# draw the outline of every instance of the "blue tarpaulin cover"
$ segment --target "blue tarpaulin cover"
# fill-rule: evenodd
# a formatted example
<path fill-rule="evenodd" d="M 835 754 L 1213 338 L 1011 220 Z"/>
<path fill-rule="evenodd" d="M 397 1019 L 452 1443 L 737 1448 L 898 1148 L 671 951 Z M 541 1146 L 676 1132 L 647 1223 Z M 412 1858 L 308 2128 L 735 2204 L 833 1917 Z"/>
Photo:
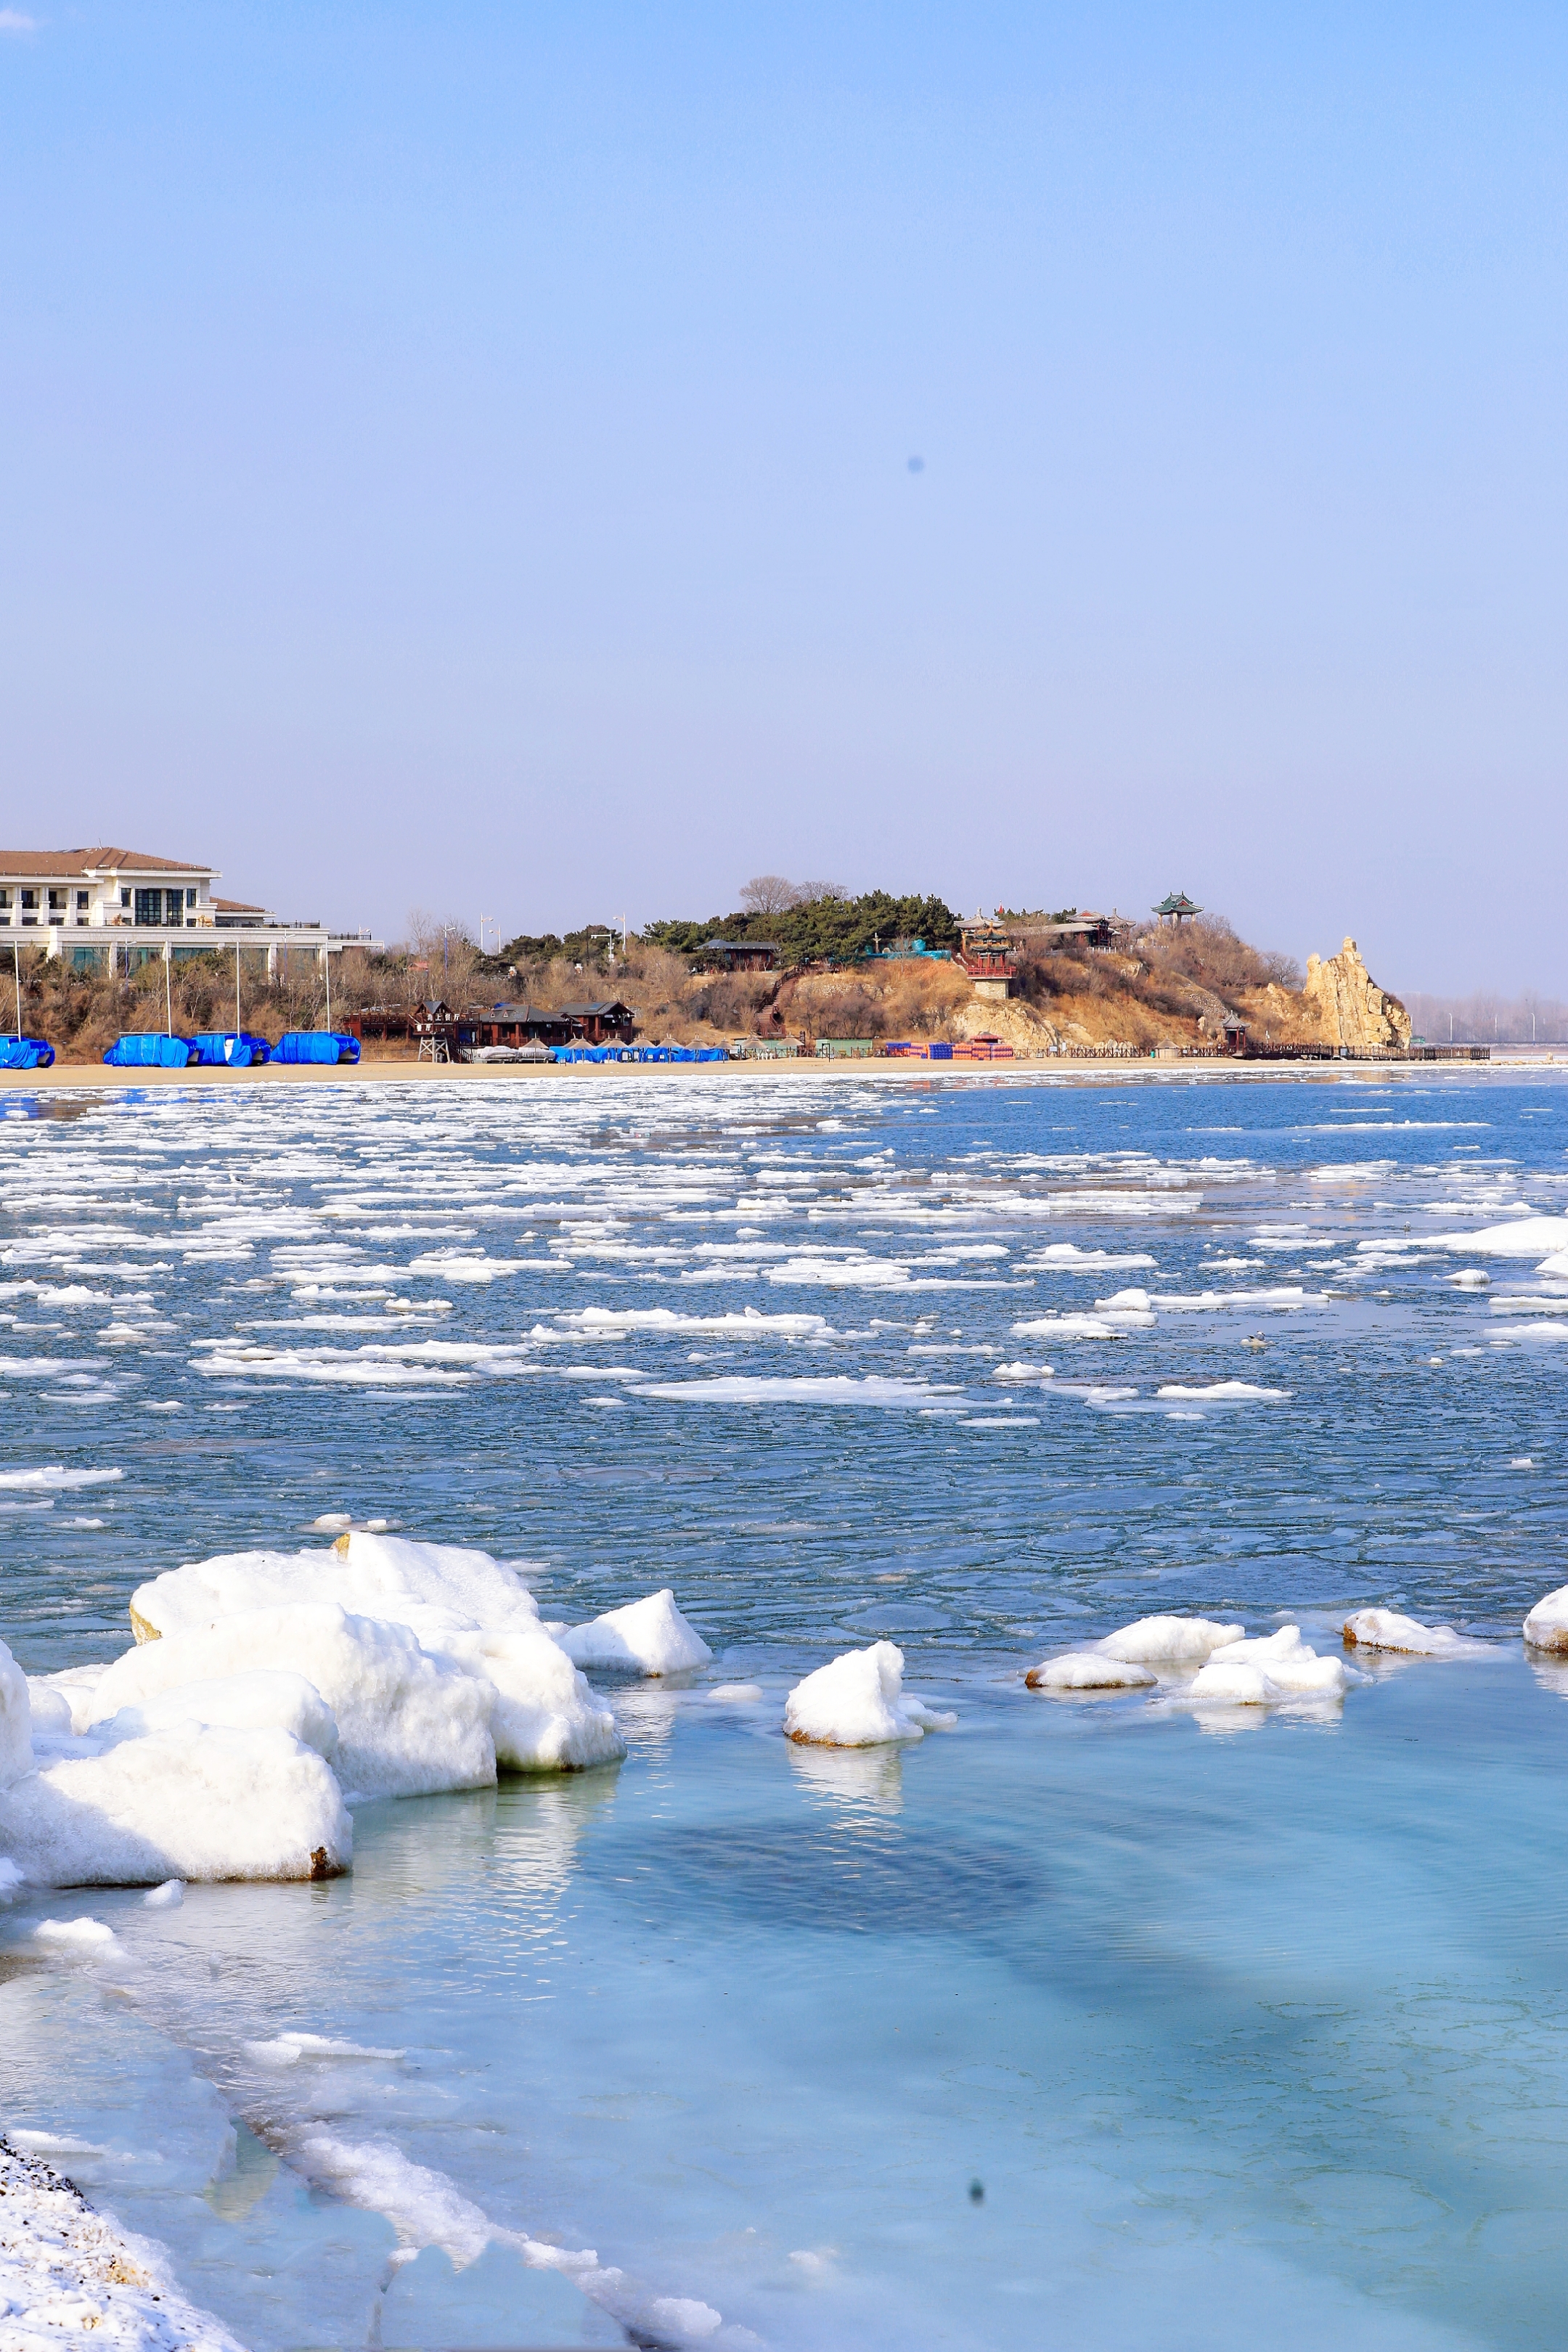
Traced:
<path fill-rule="evenodd" d="M 268 1040 L 253 1033 L 242 1032 L 243 1041 L 249 1049 L 252 1066 L 266 1064 L 270 1056 L 272 1049 Z"/>
<path fill-rule="evenodd" d="M 287 1032 L 271 1050 L 270 1059 L 280 1064 L 318 1064 L 357 1063 L 360 1058 L 359 1040 L 343 1034 L 323 1031 Z"/>
<path fill-rule="evenodd" d="M 0 1037 L 0 1069 L 27 1069 L 50 1066 L 55 1059 L 54 1049 L 47 1041 L 12 1034 Z"/>
<path fill-rule="evenodd" d="M 206 1066 L 241 1067 L 249 1066 L 253 1057 L 248 1039 L 237 1033 L 200 1033 L 192 1040 L 192 1062 Z"/>
<path fill-rule="evenodd" d="M 138 1033 L 121 1036 L 102 1055 L 103 1063 L 114 1066 L 142 1067 L 185 1067 L 193 1057 L 192 1041 L 183 1037 L 166 1035 L 162 1033 Z"/>

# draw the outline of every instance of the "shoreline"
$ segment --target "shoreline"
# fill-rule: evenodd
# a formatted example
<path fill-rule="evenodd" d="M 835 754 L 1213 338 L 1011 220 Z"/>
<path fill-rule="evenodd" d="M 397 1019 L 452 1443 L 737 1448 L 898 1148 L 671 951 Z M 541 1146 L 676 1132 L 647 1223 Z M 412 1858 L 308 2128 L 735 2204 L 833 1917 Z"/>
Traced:
<path fill-rule="evenodd" d="M 89 2347 L 121 2347 L 121 2352 L 241 2352 L 237 2340 L 216 2319 L 188 2301 L 173 2282 L 164 2249 L 130 2233 L 91 2206 L 77 2186 L 47 2162 L 0 2135 L 0 2309 L 6 2344 L 66 2346 L 81 2352 Z"/>
<path fill-rule="evenodd" d="M 718 1078 L 742 1083 L 765 1078 L 873 1078 L 926 1086 L 940 1080 L 992 1081 L 1022 1074 L 1065 1077 L 1112 1074 L 1156 1078 L 1193 1075 L 1244 1076 L 1252 1080 L 1310 1079 L 1324 1076 L 1402 1074 L 1568 1068 L 1568 1046 L 1559 1051 L 1504 1050 L 1487 1063 L 1415 1063 L 1399 1060 L 1255 1062 L 1223 1056 L 1173 1060 L 1125 1056 L 1017 1056 L 1010 1061 L 953 1064 L 858 1055 L 747 1060 L 698 1064 L 473 1064 L 364 1059 L 355 1065 L 266 1065 L 242 1070 L 198 1065 L 181 1069 L 126 1069 L 96 1063 L 57 1063 L 46 1069 L 0 1072 L 0 1093 L 134 1091 L 163 1087 L 310 1087 L 393 1083 L 434 1084 L 596 1082 L 605 1077 L 652 1076 L 663 1082 Z"/>

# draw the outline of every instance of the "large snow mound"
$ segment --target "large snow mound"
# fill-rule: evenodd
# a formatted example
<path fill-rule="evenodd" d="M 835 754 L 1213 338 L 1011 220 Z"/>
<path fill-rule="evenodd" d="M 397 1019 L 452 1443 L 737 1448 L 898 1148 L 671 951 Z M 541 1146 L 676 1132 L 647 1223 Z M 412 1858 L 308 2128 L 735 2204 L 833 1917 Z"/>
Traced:
<path fill-rule="evenodd" d="M 346 1870 L 352 1855 L 352 1825 L 337 1780 L 323 1759 L 279 1728 L 233 1730 L 185 1725 L 115 1743 L 100 1756 L 60 1760 L 0 1791 L 0 1846 L 36 1885 L 159 1885 L 168 1880 L 310 1879 Z"/>
<path fill-rule="evenodd" d="M 310 1682 L 335 1718 L 339 1740 L 338 1769 L 346 1787 L 363 1794 L 412 1795 L 482 1786 L 495 1780 L 496 1756 L 490 1727 L 493 1691 L 489 1682 L 425 1653 L 406 1625 L 352 1614 L 331 1601 L 243 1611 L 212 1624 L 141 1644 L 114 1663 L 89 1695 L 74 1727 L 88 1728 L 186 1684 L 225 1679 L 258 1666 L 298 1674 Z"/>
<path fill-rule="evenodd" d="M 1094 1645 L 1106 1657 L 1141 1664 L 1201 1665 L 1218 1649 L 1241 1642 L 1245 1631 L 1241 1625 L 1173 1615 L 1157 1615 L 1141 1619 L 1106 1636 Z"/>
<path fill-rule="evenodd" d="M 700 1667 L 711 1662 L 713 1652 L 681 1614 L 669 1588 L 556 1635 L 561 1648 L 580 1666 L 631 1670 L 654 1677 Z"/>
<path fill-rule="evenodd" d="M 1362 1647 L 1375 1651 L 1435 1657 L 1487 1655 L 1489 1645 L 1460 1637 L 1449 1625 L 1428 1626 L 1414 1619 L 1391 1611 L 1369 1608 L 1352 1612 L 1343 1623 L 1343 1639 L 1346 1648 Z"/>
<path fill-rule="evenodd" d="M 302 1602 L 334 1602 L 353 1614 L 406 1625 L 425 1643 L 427 1634 L 482 1628 L 495 1630 L 538 1618 L 537 1603 L 513 1568 L 476 1549 L 424 1543 L 354 1530 L 328 1547 L 288 1553 L 261 1550 L 223 1555 L 170 1570 L 137 1589 L 132 1599 L 132 1622 L 140 1642 L 186 1631 L 244 1612 Z"/>
<path fill-rule="evenodd" d="M 1305 1696 L 1342 1697 L 1352 1676 L 1340 1658 L 1320 1656 L 1304 1642 L 1297 1626 L 1288 1624 L 1272 1635 L 1228 1643 L 1197 1673 L 1186 1695 L 1192 1701 L 1239 1704 L 1271 1704 L 1279 1699 Z"/>
<path fill-rule="evenodd" d="M 278 1669 L 254 1668 L 220 1679 L 183 1683 L 136 1704 L 123 1706 L 108 1722 L 96 1727 L 105 1739 L 116 1741 L 188 1723 L 238 1729 L 279 1727 L 330 1762 L 337 1758 L 339 1739 L 335 1717 L 313 1684 L 301 1674 Z"/>
<path fill-rule="evenodd" d="M 1535 1648 L 1568 1654 L 1568 1585 L 1551 1591 L 1535 1604 L 1524 1620 L 1522 1631 L 1525 1641 Z"/>
<path fill-rule="evenodd" d="M 883 1640 L 864 1650 L 847 1652 L 807 1676 L 787 1695 L 784 1728 L 795 1741 L 853 1748 L 918 1741 L 927 1730 L 952 1728 L 957 1716 L 933 1710 L 902 1690 L 903 1654 L 895 1643 Z"/>

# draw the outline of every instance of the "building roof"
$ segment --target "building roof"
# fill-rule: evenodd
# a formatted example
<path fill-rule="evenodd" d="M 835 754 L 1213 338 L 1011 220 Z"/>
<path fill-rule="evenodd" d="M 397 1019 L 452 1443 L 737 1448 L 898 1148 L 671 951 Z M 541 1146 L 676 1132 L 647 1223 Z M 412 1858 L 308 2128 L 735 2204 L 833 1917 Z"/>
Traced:
<path fill-rule="evenodd" d="M 1204 911 L 1183 892 L 1172 892 L 1157 906 L 1152 909 L 1158 916 L 1190 916 Z"/>
<path fill-rule="evenodd" d="M 226 913 L 265 915 L 266 909 L 250 902 L 242 902 L 214 895 L 211 903 L 216 911 Z"/>
<path fill-rule="evenodd" d="M 778 943 L 753 939 L 731 940 L 715 936 L 702 942 L 697 952 L 700 953 L 711 950 L 731 952 L 763 952 L 773 954 L 782 952 Z"/>
<path fill-rule="evenodd" d="M 212 877 L 220 869 L 108 846 L 46 851 L 0 851 L 0 873 L 57 878 L 113 873 L 184 874 Z"/>
<path fill-rule="evenodd" d="M 565 1004 L 556 1009 L 558 1016 L 581 1018 L 594 1016 L 604 1018 L 632 1013 L 635 1008 L 618 1000 Z"/>

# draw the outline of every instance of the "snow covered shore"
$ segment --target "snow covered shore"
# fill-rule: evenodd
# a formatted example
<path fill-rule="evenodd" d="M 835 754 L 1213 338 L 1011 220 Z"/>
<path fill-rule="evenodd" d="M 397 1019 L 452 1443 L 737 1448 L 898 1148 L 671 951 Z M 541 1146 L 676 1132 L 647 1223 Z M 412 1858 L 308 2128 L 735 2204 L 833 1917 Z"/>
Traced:
<path fill-rule="evenodd" d="M 0 2137 L 0 2343 L 7 2352 L 241 2352 L 234 2337 L 215 2319 L 185 2300 L 172 2282 L 158 2250 L 120 2231 L 89 2206 L 73 2186 L 42 2161 L 19 2152 Z"/>

